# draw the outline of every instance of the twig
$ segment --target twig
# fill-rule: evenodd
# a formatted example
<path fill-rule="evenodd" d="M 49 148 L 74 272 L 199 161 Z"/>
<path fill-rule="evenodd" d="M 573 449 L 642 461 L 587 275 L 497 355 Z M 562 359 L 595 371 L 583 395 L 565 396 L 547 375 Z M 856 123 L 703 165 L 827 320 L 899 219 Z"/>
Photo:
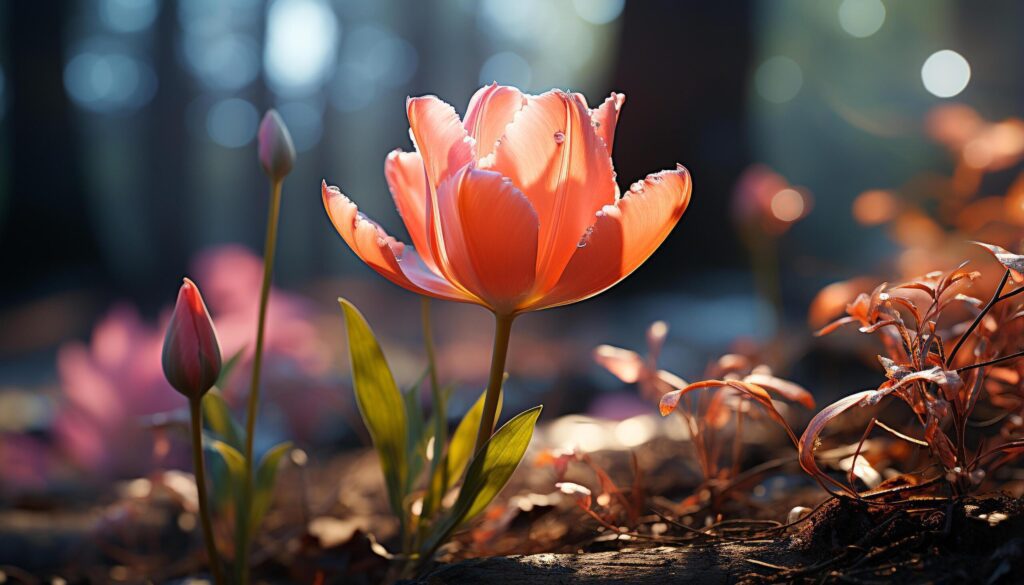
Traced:
<path fill-rule="evenodd" d="M 1018 352 L 978 363 L 965 366 L 957 369 L 957 373 L 969 370 L 988 366 L 1011 360 L 1020 357 L 1024 356 L 1024 350 Z M 1020 289 L 1024 291 L 1024 288 Z"/>
<path fill-rule="evenodd" d="M 750 563 L 767 568 L 782 571 L 788 571 L 792 570 L 791 568 L 778 565 L 755 559 L 749 558 L 745 558 L 741 560 L 743 560 Z"/>
<path fill-rule="evenodd" d="M 992 297 L 972 322 L 968 328 L 958 341 L 949 355 L 945 363 L 947 368 L 952 364 L 959 350 L 967 339 L 995 304 L 1004 298 L 1009 297 L 1001 297 L 1000 294 L 1010 276 L 1010 270 L 1008 268 L 1004 274 Z"/>

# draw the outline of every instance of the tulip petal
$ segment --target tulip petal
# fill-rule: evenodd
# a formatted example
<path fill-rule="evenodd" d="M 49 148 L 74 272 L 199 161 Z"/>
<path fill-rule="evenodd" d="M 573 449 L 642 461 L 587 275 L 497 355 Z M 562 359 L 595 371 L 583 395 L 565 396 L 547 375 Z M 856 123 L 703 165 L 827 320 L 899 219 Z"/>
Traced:
<path fill-rule="evenodd" d="M 473 296 L 457 288 L 429 269 L 413 248 L 405 245 L 390 236 L 377 224 L 360 213 L 356 205 L 335 187 L 328 187 L 324 181 L 322 185 L 322 195 L 325 208 L 334 227 L 357 256 L 377 272 L 394 283 L 414 292 L 442 299 L 463 302 L 478 302 Z"/>
<path fill-rule="evenodd" d="M 612 93 L 599 107 L 591 110 L 591 116 L 597 133 L 602 139 L 606 147 L 609 156 L 612 155 L 614 136 L 620 111 L 625 101 L 625 95 L 620 93 Z"/>
<path fill-rule="evenodd" d="M 537 270 L 539 291 L 544 292 L 553 285 L 574 253 L 580 235 L 593 221 L 594 214 L 604 206 L 616 202 L 616 187 L 610 157 L 595 131 L 586 104 L 578 97 L 556 90 L 537 96 L 530 96 L 526 105 L 507 128 L 490 160 L 479 163 L 507 177 L 524 193 L 538 214 L 540 227 Z"/>
<path fill-rule="evenodd" d="M 417 149 L 423 160 L 429 185 L 435 187 L 475 159 L 473 140 L 467 133 L 454 108 L 433 95 L 407 99 L 407 110 L 411 133 Z"/>
<path fill-rule="evenodd" d="M 394 201 L 415 249 L 419 252 L 423 261 L 432 271 L 437 272 L 437 265 L 430 251 L 427 235 L 426 220 L 426 206 L 428 190 L 422 158 L 419 153 L 413 152 L 407 153 L 397 149 L 388 154 L 385 164 L 385 176 Z"/>
<path fill-rule="evenodd" d="M 185 278 L 179 292 L 172 316 L 166 331 L 162 353 L 162 364 L 165 376 L 173 387 L 191 400 L 198 400 L 215 384 L 222 368 L 222 357 L 214 325 L 198 288 L 190 279 Z"/>
<path fill-rule="evenodd" d="M 517 112 L 527 103 L 522 93 L 514 87 L 502 86 L 493 83 L 478 90 L 471 99 L 464 120 L 464 125 L 468 134 L 475 139 L 478 158 L 486 157 L 494 151 L 497 142 Z"/>
<path fill-rule="evenodd" d="M 605 206 L 597 215 L 597 220 L 586 232 L 578 248 L 555 286 L 541 299 L 531 304 L 531 309 L 535 310 L 577 302 L 598 294 L 622 280 L 642 264 L 666 238 L 683 214 L 690 200 L 691 184 L 689 173 L 681 165 L 674 171 L 664 171 L 647 177 L 644 181 L 634 184 L 628 193 L 614 205 Z"/>
<path fill-rule="evenodd" d="M 466 168 L 438 189 L 439 216 L 444 247 L 448 252 L 446 267 L 451 270 L 449 278 L 484 301 L 485 305 L 498 312 L 510 314 L 534 287 L 539 218 L 524 195 L 507 179 L 495 172 Z"/>

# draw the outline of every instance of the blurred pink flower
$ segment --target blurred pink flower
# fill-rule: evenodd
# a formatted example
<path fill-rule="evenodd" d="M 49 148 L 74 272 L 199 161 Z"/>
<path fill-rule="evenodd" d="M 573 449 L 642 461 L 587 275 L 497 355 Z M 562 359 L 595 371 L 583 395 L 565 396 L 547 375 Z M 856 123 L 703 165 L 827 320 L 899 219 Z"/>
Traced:
<path fill-rule="evenodd" d="M 226 245 L 201 252 L 192 263 L 193 273 L 198 281 L 203 283 L 204 297 L 213 316 L 224 359 L 228 360 L 243 349 L 249 354 L 253 348 L 263 266 L 262 259 L 244 247 L 236 245 Z M 267 315 L 265 351 L 278 357 L 269 360 L 267 365 L 273 368 L 274 362 L 287 357 L 288 364 L 277 364 L 297 367 L 306 375 L 324 375 L 330 364 L 330 353 L 320 340 L 312 320 L 315 312 L 310 302 L 300 296 L 281 291 L 275 288 L 271 292 Z M 241 374 L 245 368 L 237 370 Z"/>
<path fill-rule="evenodd" d="M 343 393 L 327 380 L 332 354 L 314 325 L 315 309 L 309 301 L 297 295 L 272 288 L 267 314 L 263 371 L 262 375 L 264 415 L 291 439 L 314 440 L 321 429 L 341 412 Z M 253 349 L 263 265 L 261 258 L 242 246 L 227 245 L 203 252 L 195 259 L 193 273 L 203 285 L 204 294 L 213 316 L 225 361 L 244 349 L 245 354 L 224 390 L 229 402 L 239 405 L 247 394 L 251 377 L 251 356 Z"/>
<path fill-rule="evenodd" d="M 166 382 L 161 367 L 163 336 L 169 313 L 155 326 L 144 322 L 133 307 L 117 306 L 97 324 L 89 344 L 74 342 L 60 348 L 57 366 L 63 393 L 53 424 L 58 448 L 75 466 L 101 477 L 128 477 L 143 474 L 157 466 L 184 464 L 183 449 L 171 450 L 166 439 L 147 426 L 149 416 L 184 409 L 187 401 Z M 312 320 L 316 314 L 310 303 L 298 296 L 273 290 L 270 297 L 264 365 L 265 415 L 269 425 L 261 427 L 300 441 L 316 440 L 318 432 L 341 414 L 343 393 L 327 380 L 330 350 L 318 335 Z M 213 317 L 225 362 L 243 349 L 250 354 L 255 333 L 262 263 L 259 257 L 242 247 L 229 245 L 202 252 L 194 263 L 193 273 L 203 284 L 204 296 Z M 225 390 L 228 400 L 238 405 L 249 390 L 249 357 L 240 361 Z"/>
<path fill-rule="evenodd" d="M 143 473 L 153 466 L 154 433 L 145 427 L 146 416 L 185 407 L 186 401 L 165 380 L 160 366 L 163 340 L 161 329 L 144 324 L 134 307 L 118 306 L 109 312 L 95 328 L 89 345 L 74 341 L 60 348 L 57 365 L 64 400 L 59 406 L 53 427 L 59 448 L 78 466 L 98 475 L 119 477 Z"/>

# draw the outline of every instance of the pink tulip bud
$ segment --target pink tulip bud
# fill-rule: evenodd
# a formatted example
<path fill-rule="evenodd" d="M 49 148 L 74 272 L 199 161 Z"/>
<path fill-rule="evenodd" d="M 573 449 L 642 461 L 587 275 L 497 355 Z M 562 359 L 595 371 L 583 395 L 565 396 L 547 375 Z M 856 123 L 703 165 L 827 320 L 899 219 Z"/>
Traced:
<path fill-rule="evenodd" d="M 260 125 L 258 135 L 258 152 L 260 163 L 268 177 L 275 181 L 280 181 L 291 172 L 296 156 L 295 149 L 289 131 L 280 116 L 274 109 L 267 111 Z"/>
<path fill-rule="evenodd" d="M 213 323 L 197 286 L 186 277 L 180 290 L 172 317 L 166 333 L 162 356 L 162 363 L 165 376 L 174 388 L 191 400 L 201 398 L 216 382 L 221 371 L 222 361 L 220 349 Z"/>

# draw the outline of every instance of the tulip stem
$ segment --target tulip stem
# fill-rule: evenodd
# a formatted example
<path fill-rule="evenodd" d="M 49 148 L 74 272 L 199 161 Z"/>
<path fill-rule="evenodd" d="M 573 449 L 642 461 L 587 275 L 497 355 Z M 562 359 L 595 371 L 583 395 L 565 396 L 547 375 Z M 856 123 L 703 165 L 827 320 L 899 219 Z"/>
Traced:
<path fill-rule="evenodd" d="M 489 378 L 484 405 L 474 452 L 479 453 L 486 442 L 491 436 L 494 430 L 497 407 L 501 393 L 505 367 L 514 315 L 504 315 L 496 314 L 496 323 L 491 365 Z"/>
<path fill-rule="evenodd" d="M 421 314 L 424 342 L 427 355 L 434 423 L 434 433 L 433 452 L 431 458 L 431 479 L 434 475 L 434 471 L 439 467 L 441 474 L 441 485 L 447 485 L 447 467 L 441 464 L 442 454 L 447 442 L 446 433 L 447 429 L 446 406 L 441 390 L 436 362 L 436 354 L 431 322 L 431 304 L 429 298 L 423 297 L 421 303 Z M 437 494 L 439 502 L 441 494 Z"/>
<path fill-rule="evenodd" d="M 428 370 L 432 394 L 436 403 L 440 388 L 438 375 L 436 367 L 436 354 L 432 331 L 431 320 L 431 305 L 429 297 L 423 297 L 421 301 L 421 317 L 425 349 L 427 354 L 428 362 Z"/>
<path fill-rule="evenodd" d="M 202 441 L 201 398 L 190 399 L 190 404 L 192 439 L 194 474 L 197 488 L 199 512 L 210 569 L 215 585 L 224 585 L 224 580 L 213 532 L 208 502 Z"/>
<path fill-rule="evenodd" d="M 282 179 L 272 180 L 272 189 L 266 229 L 264 253 L 264 270 L 260 297 L 257 330 L 246 422 L 246 445 L 245 458 L 246 480 L 241 509 L 244 518 L 248 518 L 252 502 L 255 425 L 258 407 L 266 315 L 276 248 L 277 232 L 281 201 Z M 237 561 L 240 585 L 246 585 L 249 581 L 249 565 L 250 533 L 254 527 L 248 527 L 246 522 L 242 522 L 242 529 L 237 536 L 239 540 Z"/>

